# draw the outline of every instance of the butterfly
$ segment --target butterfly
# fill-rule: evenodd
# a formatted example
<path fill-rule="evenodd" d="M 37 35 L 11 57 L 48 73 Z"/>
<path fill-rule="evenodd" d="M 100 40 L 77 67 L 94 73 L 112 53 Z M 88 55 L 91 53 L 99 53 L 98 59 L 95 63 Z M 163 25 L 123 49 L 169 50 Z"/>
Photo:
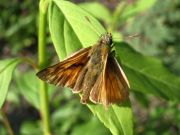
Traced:
<path fill-rule="evenodd" d="M 94 45 L 86 48 L 81 49 L 70 56 L 61 62 L 57 63 L 57 64 L 46 68 L 37 73 L 37 76 L 41 79 L 51 84 L 58 86 L 66 87 L 70 87 L 73 93 L 81 93 L 81 103 L 85 104 L 90 101 L 101 104 L 106 107 L 112 104 L 121 103 L 127 99 L 129 95 L 129 83 L 126 76 L 118 63 L 111 50 L 112 50 L 113 44 L 112 37 L 111 33 L 107 33 L 102 35 L 98 42 Z"/>

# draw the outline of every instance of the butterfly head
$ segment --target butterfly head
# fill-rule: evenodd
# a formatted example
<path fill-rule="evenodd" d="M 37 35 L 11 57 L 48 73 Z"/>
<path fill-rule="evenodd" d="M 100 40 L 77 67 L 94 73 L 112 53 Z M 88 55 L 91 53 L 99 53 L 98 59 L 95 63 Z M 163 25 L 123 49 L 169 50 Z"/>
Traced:
<path fill-rule="evenodd" d="M 111 33 L 105 33 L 107 34 L 103 34 L 101 37 L 101 41 L 102 43 L 107 45 L 112 46 L 112 37 Z"/>

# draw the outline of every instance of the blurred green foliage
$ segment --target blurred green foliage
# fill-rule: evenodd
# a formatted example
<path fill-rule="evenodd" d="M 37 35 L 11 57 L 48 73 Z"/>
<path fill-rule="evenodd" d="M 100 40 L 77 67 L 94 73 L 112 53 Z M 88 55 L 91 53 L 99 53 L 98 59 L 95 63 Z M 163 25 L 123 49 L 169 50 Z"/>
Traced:
<path fill-rule="evenodd" d="M 136 33 L 140 35 L 141 36 L 130 41 L 130 43 L 135 49 L 146 55 L 154 55 L 160 58 L 164 61 L 165 64 L 169 66 L 171 70 L 177 74 L 180 74 L 180 37 L 180 30 L 179 32 L 180 26 L 180 1 L 178 0 L 158 0 L 152 8 L 144 13 L 139 15 L 131 22 L 125 27 L 125 31 L 130 34 L 131 33 Z"/>
<path fill-rule="evenodd" d="M 125 34 L 130 35 L 135 33 L 140 35 L 139 38 L 133 38 L 128 41 L 133 48 L 142 54 L 154 56 L 161 58 L 168 67 L 176 74 L 180 74 L 180 30 L 180 0 L 158 0 L 152 7 L 154 0 L 146 2 L 140 0 L 139 4 L 128 2 L 130 3 L 118 3 L 117 1 L 113 1 L 117 6 L 113 9 L 109 10 L 104 4 L 96 2 L 91 3 L 81 3 L 80 6 L 103 22 L 107 29 L 112 30 L 113 33 L 118 33 L 118 30 Z M 34 46 L 37 42 L 37 25 L 38 1 L 28 1 L 14 0 L 10 1 L 0 0 L 0 47 L 1 45 L 0 52 L 5 55 L 2 48 L 8 47 L 14 56 L 18 56 L 19 51 L 25 48 Z M 78 96 L 73 96 L 70 90 L 66 89 L 50 87 L 49 92 L 50 96 L 51 120 L 52 131 L 56 135 L 60 134 L 65 135 L 89 135 L 93 133 L 95 135 L 107 135 L 111 134 L 99 120 L 90 113 L 86 106 L 79 104 L 79 100 Z M 37 110 L 38 106 L 37 92 L 38 88 L 35 73 L 31 71 L 31 69 L 27 68 L 28 71 L 22 72 L 16 71 L 15 78 L 11 84 L 6 103 L 3 109 L 7 114 L 11 125 L 16 134 L 25 135 L 35 134 L 39 135 L 42 134 L 40 126 L 40 117 Z M 161 98 L 157 98 L 138 92 L 133 92 L 133 108 L 135 116 L 135 134 L 150 135 L 162 134 L 165 135 L 175 135 L 180 133 L 180 129 L 179 125 L 180 117 L 179 111 L 180 107 L 178 101 L 165 101 Z M 2 117 L 0 117 L 0 135 L 6 135 L 7 131 L 4 125 Z M 95 13 L 94 7 L 99 10 Z M 137 89 L 143 86 L 137 85 Z M 133 82 L 139 84 L 142 82 Z M 25 67 L 23 65 L 20 69 Z"/>
<path fill-rule="evenodd" d="M 11 49 L 11 53 L 15 55 L 16 54 L 21 50 L 24 48 L 29 47 L 36 44 L 37 36 L 37 27 L 38 1 L 34 1 L 28 0 L 24 2 L 25 1 L 17 0 L 8 1 L 4 0 L 1 0 L 0 3 L 0 40 L 1 46 L 5 46 L 6 45 Z M 1 47 L 0 51 L 2 49 Z"/>

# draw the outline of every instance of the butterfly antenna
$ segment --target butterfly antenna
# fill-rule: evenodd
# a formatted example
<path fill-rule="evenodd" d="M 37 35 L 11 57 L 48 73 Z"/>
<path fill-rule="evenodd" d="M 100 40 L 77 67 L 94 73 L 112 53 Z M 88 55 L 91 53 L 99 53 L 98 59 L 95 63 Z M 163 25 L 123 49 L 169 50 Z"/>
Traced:
<path fill-rule="evenodd" d="M 118 40 L 129 39 L 133 39 L 141 36 L 139 35 L 141 34 L 135 34 L 131 35 L 123 35 L 123 36 L 118 38 L 114 38 L 114 40 Z"/>
<path fill-rule="evenodd" d="M 140 37 L 140 35 L 136 33 L 136 34 L 125 36 L 123 37 L 129 39 L 130 39 L 138 37 Z"/>

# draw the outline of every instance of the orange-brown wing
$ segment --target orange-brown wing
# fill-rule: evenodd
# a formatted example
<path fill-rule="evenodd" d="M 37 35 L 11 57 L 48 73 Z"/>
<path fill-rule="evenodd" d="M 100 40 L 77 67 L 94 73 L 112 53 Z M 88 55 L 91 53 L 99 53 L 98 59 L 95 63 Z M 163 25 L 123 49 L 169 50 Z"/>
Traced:
<path fill-rule="evenodd" d="M 106 99 L 103 99 L 102 97 L 102 102 L 106 103 L 107 105 L 113 103 L 118 103 L 123 101 L 128 98 L 129 93 L 128 92 L 129 88 L 129 84 L 127 79 L 123 71 L 119 65 L 117 61 L 114 57 L 109 57 L 108 60 L 105 73 L 105 88 L 106 92 L 105 92 L 104 96 L 106 96 Z"/>
<path fill-rule="evenodd" d="M 101 74 L 101 75 L 94 86 L 93 90 L 91 92 L 90 99 L 95 102 L 101 103 L 105 106 L 107 106 L 114 103 L 118 103 L 122 102 L 126 99 L 128 98 L 129 83 L 128 82 L 126 77 L 124 73 L 117 62 L 115 58 L 111 57 L 108 57 L 108 58 L 104 74 Z"/>
<path fill-rule="evenodd" d="M 37 73 L 37 76 L 41 79 L 49 83 L 54 84 L 58 86 L 64 86 L 68 87 L 73 88 L 76 82 L 77 78 L 81 71 L 88 61 L 89 59 L 89 55 L 91 48 L 92 47 L 87 47 L 89 48 L 84 48 L 75 53 L 63 61 L 57 64 L 44 69 Z"/>
<path fill-rule="evenodd" d="M 102 83 L 104 83 L 103 78 L 103 72 L 98 76 L 97 80 L 90 93 L 90 100 L 95 103 L 102 103 L 101 100 L 101 95 L 102 91 L 106 91 L 104 90 L 105 86 L 104 88 L 105 85 Z"/>

